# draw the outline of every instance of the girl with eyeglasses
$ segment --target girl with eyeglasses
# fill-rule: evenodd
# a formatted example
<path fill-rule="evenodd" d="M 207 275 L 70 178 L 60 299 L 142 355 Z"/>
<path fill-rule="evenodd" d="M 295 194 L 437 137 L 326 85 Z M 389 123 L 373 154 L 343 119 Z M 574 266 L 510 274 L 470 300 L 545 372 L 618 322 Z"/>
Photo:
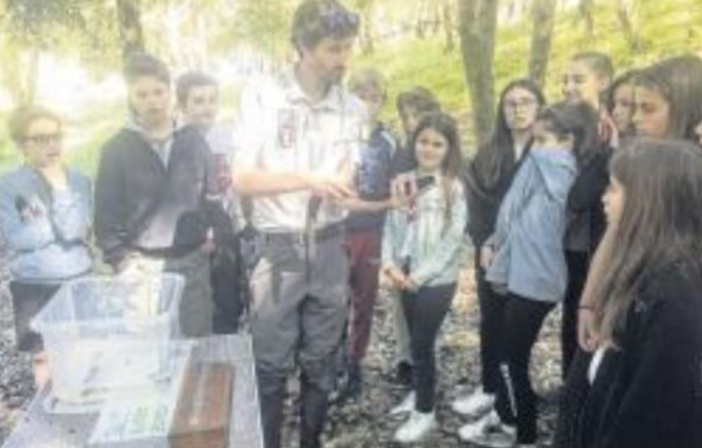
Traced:
<path fill-rule="evenodd" d="M 529 79 L 518 79 L 509 83 L 503 90 L 500 96 L 494 134 L 489 142 L 479 148 L 477 154 L 468 166 L 467 185 L 468 206 L 470 219 L 467 228 L 475 249 L 475 275 L 480 316 L 480 343 L 481 377 L 480 386 L 468 395 L 460 397 L 452 404 L 453 411 L 469 417 L 477 418 L 489 412 L 494 405 L 499 375 L 499 340 L 493 336 L 497 333 L 493 329 L 501 322 L 504 302 L 490 287 L 485 277 L 485 270 L 481 267 L 480 252 L 485 241 L 493 233 L 499 206 L 508 190 L 515 174 L 528 153 L 531 142 L 534 122 L 545 101 L 539 85 Z"/>
<path fill-rule="evenodd" d="M 537 414 L 536 398 L 529 375 L 531 351 L 546 316 L 563 297 L 567 281 L 567 269 L 563 249 L 563 238 L 566 228 L 566 199 L 577 174 L 577 160 L 583 157 L 595 138 L 597 131 L 597 112 L 584 102 L 574 104 L 564 102 L 548 107 L 539 114 L 534 126 L 533 145 L 514 179 L 500 207 L 494 232 L 482 245 L 481 263 L 486 272 L 485 277 L 496 294 L 493 300 L 499 301 L 502 308 L 501 318 L 488 336 L 499 342 L 499 371 L 494 409 L 478 420 L 459 429 L 460 439 L 479 445 L 496 446 L 501 443 L 512 443 L 516 441 L 518 447 L 534 447 L 537 440 Z"/>
<path fill-rule="evenodd" d="M 48 377 L 47 361 L 40 336 L 29 329 L 29 322 L 65 281 L 88 273 L 93 268 L 89 246 L 92 192 L 89 179 L 77 171 L 66 167 L 63 160 L 62 135 L 62 121 L 56 114 L 40 106 L 26 106 L 15 111 L 9 121 L 10 136 L 23 156 L 24 164 L 0 178 L 0 231 L 7 247 L 12 280 L 10 284 L 18 349 L 31 353 L 35 383 L 40 387 Z"/>

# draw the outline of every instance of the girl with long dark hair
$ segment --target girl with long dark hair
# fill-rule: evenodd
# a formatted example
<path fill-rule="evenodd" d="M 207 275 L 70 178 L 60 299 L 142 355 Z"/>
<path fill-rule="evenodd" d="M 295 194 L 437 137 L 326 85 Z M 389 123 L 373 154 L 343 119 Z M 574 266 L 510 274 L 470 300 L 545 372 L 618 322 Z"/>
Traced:
<path fill-rule="evenodd" d="M 508 84 L 501 93 L 498 108 L 498 114 L 493 135 L 488 143 L 480 147 L 477 154 L 468 167 L 467 183 L 469 216 L 468 232 L 475 248 L 475 272 L 480 314 L 480 336 L 481 380 L 480 386 L 467 396 L 460 397 L 451 405 L 456 412 L 471 417 L 479 417 L 489 411 L 494 405 L 499 375 L 498 357 L 499 341 L 489 336 L 496 334 L 495 328 L 499 325 L 502 312 L 502 301 L 494 299 L 494 294 L 485 278 L 485 270 L 481 267 L 480 251 L 485 240 L 493 233 L 496 218 L 500 204 L 509 187 L 518 168 L 528 151 L 532 135 L 532 128 L 538 113 L 545 103 L 540 87 L 531 79 L 517 79 Z"/>
<path fill-rule="evenodd" d="M 537 416 L 536 399 L 529 376 L 531 351 L 546 316 L 555 305 L 563 299 L 568 277 L 563 248 L 563 238 L 566 228 L 566 199 L 577 174 L 578 160 L 586 155 L 597 135 L 597 112 L 585 102 L 573 104 L 564 102 L 548 107 L 540 113 L 535 124 L 533 146 L 518 172 L 500 208 L 494 233 L 483 245 L 481 259 L 490 286 L 499 293 L 492 299 L 501 301 L 503 311 L 494 333 L 487 336 L 499 341 L 499 376 L 495 409 L 480 419 L 461 428 L 458 433 L 462 440 L 497 447 L 495 437 L 514 439 L 516 425 L 516 441 L 519 447 L 535 446 L 537 436 L 536 427 Z"/>
<path fill-rule="evenodd" d="M 664 60 L 640 72 L 635 79 L 635 111 L 633 120 L 637 135 L 655 138 L 676 138 L 696 142 L 695 128 L 702 120 L 702 59 L 693 55 L 683 55 Z"/>
<path fill-rule="evenodd" d="M 395 433 L 394 439 L 401 443 L 411 443 L 424 439 L 436 425 L 435 412 L 435 343 L 438 332 L 452 302 L 459 273 L 459 253 L 467 218 L 461 167 L 461 153 L 457 125 L 454 119 L 445 113 L 435 113 L 424 116 L 419 122 L 411 139 L 417 168 L 412 173 L 417 193 L 411 202 L 390 212 L 385 223 L 382 248 L 382 269 L 401 298 L 409 330 L 413 369 L 413 390 L 399 406 L 390 412 L 394 415 L 409 414 L 409 418 Z"/>
<path fill-rule="evenodd" d="M 614 71 L 611 60 L 606 54 L 598 52 L 581 52 L 571 57 L 562 84 L 564 100 L 571 102 L 584 101 L 594 108 L 599 114 L 598 137 L 588 148 L 584 148 L 578 160 L 578 174 L 570 191 L 567 204 L 568 223 L 565 238 L 565 252 L 568 269 L 568 284 L 563 302 L 561 334 L 562 362 L 562 378 L 566 377 L 577 346 L 577 330 L 578 318 L 577 307 L 588 272 L 592 255 L 604 231 L 605 221 L 600 199 L 607 184 L 607 165 L 614 146 L 618 145 L 618 133 L 615 125 L 605 109 L 607 93 L 611 83 Z"/>
<path fill-rule="evenodd" d="M 597 252 L 585 289 L 579 311 L 591 321 L 588 343 L 595 353 L 579 351 L 567 380 L 560 409 L 555 446 L 566 448 L 648 446 L 701 447 L 702 441 L 702 290 L 702 208 L 693 205 L 702 203 L 702 153 L 695 145 L 680 141 L 639 139 L 630 148 L 616 153 L 611 165 L 610 185 L 603 199 L 608 221 L 607 231 Z"/>

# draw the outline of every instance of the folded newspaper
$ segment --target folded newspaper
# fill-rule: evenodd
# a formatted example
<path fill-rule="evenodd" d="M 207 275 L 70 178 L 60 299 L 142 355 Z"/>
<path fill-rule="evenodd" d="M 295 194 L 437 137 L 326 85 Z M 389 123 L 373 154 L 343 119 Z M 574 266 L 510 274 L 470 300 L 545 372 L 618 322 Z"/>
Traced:
<path fill-rule="evenodd" d="M 174 373 L 166 387 L 156 386 L 150 390 L 140 388 L 137 394 L 129 394 L 123 398 L 107 401 L 101 407 L 100 414 L 89 440 L 90 447 L 127 445 L 131 441 L 150 439 L 166 439 L 176 406 L 186 365 L 189 359 L 192 342 L 184 342 L 178 345 L 178 356 L 176 357 Z"/>

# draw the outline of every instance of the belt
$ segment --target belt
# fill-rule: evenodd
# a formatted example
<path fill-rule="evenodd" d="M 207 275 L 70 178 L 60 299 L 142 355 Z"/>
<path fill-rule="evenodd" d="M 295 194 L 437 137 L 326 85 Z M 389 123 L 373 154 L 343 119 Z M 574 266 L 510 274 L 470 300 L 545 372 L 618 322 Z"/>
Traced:
<path fill-rule="evenodd" d="M 156 258 L 179 258 L 188 255 L 198 249 L 200 245 L 190 245 L 186 246 L 180 246 L 164 248 L 153 248 L 133 247 L 137 252 L 146 256 Z"/>
<path fill-rule="evenodd" d="M 261 236 L 264 242 L 270 244 L 295 244 L 304 245 L 313 242 L 321 242 L 336 237 L 345 235 L 345 227 L 343 223 L 335 223 L 316 230 L 310 233 L 304 231 L 286 232 L 261 232 Z M 313 237 L 312 241 L 309 237 Z"/>

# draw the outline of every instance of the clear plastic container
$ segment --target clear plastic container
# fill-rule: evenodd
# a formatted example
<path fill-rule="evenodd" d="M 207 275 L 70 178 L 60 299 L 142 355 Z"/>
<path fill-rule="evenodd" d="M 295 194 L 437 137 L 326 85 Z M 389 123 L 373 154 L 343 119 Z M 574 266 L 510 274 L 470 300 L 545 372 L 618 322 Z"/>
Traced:
<path fill-rule="evenodd" d="M 184 278 L 177 274 L 164 273 L 157 276 L 89 276 L 67 282 L 34 318 L 31 323 L 32 328 L 41 334 L 51 367 L 52 390 L 54 397 L 67 402 L 84 403 L 104 399 L 106 394 L 122 388 L 146 387 L 168 378 L 172 368 L 170 342 L 180 337 L 179 318 L 179 305 L 184 285 Z"/>

